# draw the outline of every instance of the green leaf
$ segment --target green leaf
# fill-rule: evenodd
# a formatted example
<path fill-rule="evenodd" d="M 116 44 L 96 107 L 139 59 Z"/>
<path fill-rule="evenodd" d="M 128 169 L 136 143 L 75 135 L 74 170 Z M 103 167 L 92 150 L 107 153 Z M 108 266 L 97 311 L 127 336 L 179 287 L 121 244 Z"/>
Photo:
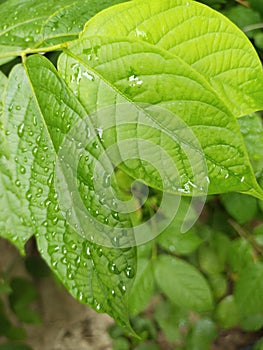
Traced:
<path fill-rule="evenodd" d="M 257 200 L 254 198 L 250 196 L 242 194 L 236 193 L 228 193 L 226 194 L 222 194 L 220 198 L 225 208 L 230 215 L 241 225 L 251 220 L 255 217 L 256 214 L 258 209 L 257 204 Z"/>
<path fill-rule="evenodd" d="M 216 325 L 209 319 L 204 318 L 197 321 L 194 325 L 190 333 L 187 335 L 186 342 L 187 349 L 196 350 L 210 350 L 211 348 L 212 341 L 217 337 L 217 332 Z"/>
<path fill-rule="evenodd" d="M 234 296 L 235 300 L 240 316 L 241 324 L 245 329 L 250 330 L 257 330 L 261 328 L 263 324 L 263 302 L 262 298 L 263 292 L 263 263 L 256 263 L 250 265 L 240 273 L 239 277 L 235 285 L 234 292 Z"/>
<path fill-rule="evenodd" d="M 198 252 L 199 263 L 202 270 L 209 275 L 217 274 L 225 270 L 226 259 L 228 254 L 228 250 L 230 242 L 227 236 L 219 232 L 213 232 L 211 237 L 209 241 L 205 244 L 201 246 Z"/>
<path fill-rule="evenodd" d="M 119 323 L 129 325 L 127 307 L 127 295 L 135 273 L 135 250 L 128 247 L 124 250 L 120 249 L 112 228 L 124 220 L 123 215 L 116 216 L 108 206 L 100 204 L 101 212 L 100 220 L 108 219 L 111 232 L 107 238 L 108 247 L 98 246 L 93 235 L 96 226 L 93 221 L 86 220 L 87 232 L 82 232 L 68 223 L 60 210 L 60 204 L 54 181 L 54 174 L 61 175 L 55 171 L 57 153 L 60 145 L 72 125 L 86 116 L 84 109 L 64 83 L 51 63 L 40 55 L 28 57 L 24 66 L 20 65 L 16 66 L 10 75 L 5 95 L 4 125 L 5 131 L 5 141 L 8 145 L 9 154 L 3 158 L 8 176 L 0 190 L 4 195 L 1 199 L 1 211 L 0 218 L 2 235 L 12 240 L 21 250 L 24 243 L 32 234 L 36 234 L 39 250 L 43 257 L 75 297 L 91 306 L 98 311 L 107 312 L 113 316 Z M 87 178 L 92 172 L 96 158 L 96 154 L 90 155 L 89 162 L 80 162 L 78 169 L 82 193 L 89 193 L 90 200 L 96 209 L 99 204 L 100 194 L 93 191 L 84 186 L 87 182 Z M 78 153 L 73 150 L 77 162 L 79 162 Z"/>
<path fill-rule="evenodd" d="M 249 2 L 252 8 L 259 12 L 263 15 L 263 7 L 262 3 L 257 0 L 249 0 Z"/>
<path fill-rule="evenodd" d="M 20 321 L 27 323 L 39 324 L 41 321 L 39 314 L 34 310 L 30 308 L 32 302 L 34 302 L 37 298 L 37 294 L 36 287 L 29 281 L 25 279 L 19 278 L 14 278 L 10 284 L 13 292 L 9 295 L 9 299 L 10 305 L 12 309 Z"/>
<path fill-rule="evenodd" d="M 223 273 L 221 274 L 212 274 L 208 276 L 208 279 L 212 289 L 214 295 L 216 299 L 220 299 L 226 294 L 228 287 L 228 282 L 226 277 Z"/>
<path fill-rule="evenodd" d="M 243 33 L 221 14 L 202 4 L 189 0 L 161 1 L 153 1 L 137 0 L 112 7 L 92 18 L 86 25 L 81 37 L 96 35 L 107 36 L 113 38 L 128 37 L 153 44 L 179 57 L 204 76 L 209 84 L 214 88 L 222 100 L 224 100 L 236 117 L 248 114 L 256 110 L 262 109 L 263 103 L 263 96 L 262 92 L 263 78 L 261 63 L 252 45 Z"/>
<path fill-rule="evenodd" d="M 136 277 L 130 292 L 129 299 L 129 308 L 131 315 L 135 315 L 139 313 L 145 309 L 150 301 L 151 296 L 152 298 L 154 287 L 154 277 L 153 272 L 152 261 L 148 259 L 141 258 L 137 260 L 137 272 Z"/>
<path fill-rule="evenodd" d="M 127 141 L 127 135 L 134 143 L 134 153 L 138 147 L 138 139 L 146 146 L 150 141 L 161 146 L 153 153 L 153 149 L 144 151 L 140 148 L 140 152 L 145 152 L 147 156 L 147 166 L 141 161 L 139 165 L 123 161 L 122 167 L 132 178 L 141 178 L 151 187 L 179 194 L 202 195 L 209 182 L 209 194 L 234 190 L 249 193 L 261 198 L 263 192 L 256 183 L 246 152 L 237 122 L 203 77 L 179 58 L 154 46 L 136 39 L 83 38 L 72 45 L 61 57 L 58 64 L 59 71 L 69 86 L 89 112 L 124 103 L 126 110 L 125 121 L 120 108 L 114 111 L 109 109 L 107 122 L 102 114 L 92 118 L 97 129 L 105 127 L 103 135 L 104 145 L 106 149 L 112 146 L 116 141 L 121 142 Z M 162 172 L 165 168 L 165 188 L 160 180 L 160 176 L 154 167 L 150 167 L 149 163 Z M 165 157 L 162 152 L 169 158 L 164 165 L 159 161 Z M 118 162 L 118 155 L 114 154 L 110 158 Z M 125 156 L 127 152 L 122 146 L 122 152 Z M 143 155 L 136 153 L 138 159 Z M 111 126 L 110 130 L 104 124 Z M 203 156 L 207 162 L 205 166 Z"/>
<path fill-rule="evenodd" d="M 161 246 L 163 248 L 172 253 L 185 255 L 190 254 L 196 250 L 199 247 L 203 240 L 199 237 L 194 227 L 184 233 L 181 232 L 181 228 L 184 221 L 187 210 L 189 210 L 188 217 L 189 221 L 194 220 L 195 222 L 196 214 L 194 209 L 191 205 L 190 199 L 186 197 L 182 197 L 179 207 L 174 218 L 168 227 L 158 236 L 157 241 Z"/>
<path fill-rule="evenodd" d="M 253 249 L 251 245 L 246 239 L 242 238 L 238 238 L 231 242 L 228 253 L 228 258 L 227 260 L 230 267 L 233 273 L 240 273 L 252 263 L 254 262 Z"/>
<path fill-rule="evenodd" d="M 51 0 L 44 2 L 37 0 L 25 0 L 22 2 L 18 0 L 11 0 L 0 5 L 1 20 L 0 29 L 0 65 L 10 60 L 20 52 L 29 49 L 37 48 L 43 51 L 55 45 L 71 41 L 77 38 L 79 33 L 82 29 L 86 21 L 98 12 L 106 7 L 121 2 L 117 0 L 100 0 L 95 3 L 89 0 Z"/>
<path fill-rule="evenodd" d="M 241 132 L 243 135 L 248 152 L 250 160 L 255 173 L 258 177 L 263 171 L 263 128 L 261 116 L 255 113 L 242 118 L 240 118 L 239 121 Z"/>
<path fill-rule="evenodd" d="M 200 272 L 188 263 L 175 257 L 164 255 L 160 255 L 155 266 L 155 275 L 157 283 L 163 292 L 177 305 L 188 310 L 203 311 L 210 310 L 213 304 L 211 291 L 207 282 Z"/>
<path fill-rule="evenodd" d="M 249 38 L 253 38 L 254 34 L 260 31 L 258 30 L 260 29 L 251 31 L 252 30 L 247 30 L 251 25 L 256 24 L 261 22 L 260 14 L 250 8 L 245 7 L 245 6 L 238 5 L 236 6 L 230 7 L 230 8 L 222 13 L 225 15 L 238 26 L 247 34 Z"/>
<path fill-rule="evenodd" d="M 215 316 L 216 320 L 222 328 L 232 328 L 238 325 L 239 323 L 239 315 L 234 297 L 232 296 L 234 295 L 228 295 L 222 300 L 221 300 L 216 309 Z"/>
<path fill-rule="evenodd" d="M 161 301 L 156 305 L 155 310 L 154 316 L 156 321 L 161 328 L 164 333 L 166 339 L 171 342 L 176 343 L 181 343 L 184 337 L 183 335 L 184 329 L 188 323 L 188 313 L 186 310 L 182 309 L 167 301 Z"/>

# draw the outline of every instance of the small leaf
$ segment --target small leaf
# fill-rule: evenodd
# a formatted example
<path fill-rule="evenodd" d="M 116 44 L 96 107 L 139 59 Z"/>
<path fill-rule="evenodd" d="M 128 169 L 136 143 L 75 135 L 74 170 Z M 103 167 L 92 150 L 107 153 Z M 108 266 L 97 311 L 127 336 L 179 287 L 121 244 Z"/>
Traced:
<path fill-rule="evenodd" d="M 225 194 L 221 195 L 220 199 L 228 213 L 241 225 L 251 220 L 255 217 L 256 214 L 258 209 L 257 204 L 257 200 L 254 198 L 250 196 L 242 194 L 236 193 L 228 193 L 230 194 Z"/>
<path fill-rule="evenodd" d="M 187 334 L 186 343 L 187 349 L 196 350 L 210 350 L 211 348 L 212 341 L 217 337 L 217 332 L 216 325 L 209 319 L 204 318 L 199 320 L 194 324 L 192 329 L 188 335 Z"/>
<path fill-rule="evenodd" d="M 263 324 L 263 302 L 262 298 L 263 292 L 263 264 L 258 262 L 250 265 L 240 273 L 239 277 L 235 285 L 234 292 L 234 296 L 235 300 L 240 316 L 241 325 L 248 330 L 257 330 L 261 328 Z"/>
<path fill-rule="evenodd" d="M 156 262 L 155 269 L 155 274 L 157 283 L 163 292 L 177 305 L 188 310 L 203 311 L 210 310 L 213 304 L 211 291 L 206 280 L 197 269 L 188 263 L 175 257 L 165 255 L 161 255 Z"/>
<path fill-rule="evenodd" d="M 86 25 L 81 37 L 96 35 L 107 36 L 113 38 L 128 37 L 153 44 L 179 57 L 204 76 L 209 84 L 215 89 L 222 100 L 226 101 L 226 103 L 236 116 L 242 116 L 263 108 L 263 96 L 262 92 L 263 78 L 261 63 L 252 45 L 241 30 L 240 30 L 226 18 L 219 13 L 197 2 L 189 0 L 161 1 L 150 1 L 140 0 L 125 3 L 112 7 L 92 18 Z"/>
<path fill-rule="evenodd" d="M 137 272 L 136 277 L 130 292 L 129 299 L 129 308 L 131 315 L 135 315 L 139 313 L 145 309 L 150 301 L 153 294 L 154 284 L 154 277 L 153 272 L 152 261 L 148 259 L 141 258 L 137 260 Z"/>
<path fill-rule="evenodd" d="M 12 309 L 20 321 L 27 323 L 31 323 L 36 324 L 40 323 L 41 321 L 39 314 L 34 310 L 30 308 L 32 302 L 34 302 L 37 298 L 37 292 L 35 286 L 31 282 L 21 278 L 14 278 L 10 284 L 13 292 L 9 295 L 9 299 L 10 305 Z"/>
<path fill-rule="evenodd" d="M 227 261 L 233 273 L 238 273 L 238 274 L 248 267 L 250 264 L 254 262 L 253 251 L 253 249 L 251 245 L 246 239 L 242 238 L 239 238 L 232 241 L 229 248 Z"/>
<path fill-rule="evenodd" d="M 228 282 L 226 276 L 223 274 L 212 274 L 208 276 L 208 279 L 212 289 L 214 295 L 216 299 L 220 299 L 226 294 L 228 287 Z"/>
<path fill-rule="evenodd" d="M 156 305 L 154 316 L 156 321 L 161 328 L 164 333 L 166 339 L 171 342 L 175 343 L 179 343 L 183 341 L 184 335 L 184 329 L 188 323 L 188 313 L 186 310 L 182 309 L 167 301 L 161 301 Z"/>
<path fill-rule="evenodd" d="M 237 326 L 239 323 L 239 315 L 235 300 L 233 296 L 234 295 L 229 295 L 222 300 L 221 300 L 216 309 L 215 317 L 221 328 L 231 328 Z"/>
<path fill-rule="evenodd" d="M 172 253 L 183 255 L 191 254 L 193 252 L 199 247 L 202 242 L 202 240 L 197 234 L 196 230 L 192 229 L 182 234 L 180 229 L 182 224 L 180 223 L 173 222 L 165 231 L 158 236 L 158 242 L 163 248 Z"/>

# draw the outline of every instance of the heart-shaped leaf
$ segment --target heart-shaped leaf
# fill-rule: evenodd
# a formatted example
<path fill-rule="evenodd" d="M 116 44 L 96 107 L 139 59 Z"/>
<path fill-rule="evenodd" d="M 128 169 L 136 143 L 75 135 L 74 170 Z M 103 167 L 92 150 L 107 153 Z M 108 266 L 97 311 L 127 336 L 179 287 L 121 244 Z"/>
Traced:
<path fill-rule="evenodd" d="M 25 242 L 32 234 L 36 235 L 40 252 L 45 259 L 66 285 L 69 291 L 81 301 L 86 303 L 98 311 L 107 312 L 113 316 L 119 323 L 129 326 L 127 306 L 127 293 L 135 273 L 135 252 L 133 248 L 120 249 L 113 236 L 107 238 L 112 240 L 112 247 L 98 246 L 92 236 L 92 223 L 88 239 L 67 223 L 66 219 L 60 212 L 58 195 L 54 182 L 54 178 L 57 154 L 62 140 L 73 124 L 85 117 L 84 109 L 67 87 L 50 62 L 41 55 L 28 57 L 25 64 L 16 66 L 10 76 L 4 97 L 4 107 L 3 116 L 5 135 L 5 142 L 8 146 L 8 156 L 0 158 L 3 162 L 2 167 L 1 200 L 1 235 L 10 239 L 22 250 Z M 114 215 L 107 206 L 101 206 L 101 212 L 108 221 L 113 228 L 123 217 Z M 93 158 L 90 154 L 90 161 L 86 163 L 80 163 L 80 173 L 83 177 L 82 184 L 84 184 L 87 177 L 84 173 L 88 166 L 92 167 Z M 90 192 L 90 200 L 97 195 Z"/>
<path fill-rule="evenodd" d="M 113 38 L 131 38 L 150 43 L 167 51 L 179 57 L 204 76 L 209 83 L 236 117 L 242 116 L 263 108 L 263 77 L 261 63 L 253 47 L 243 32 L 240 30 L 224 16 L 199 2 L 188 0 L 178 0 L 152 1 L 136 0 L 111 7 L 92 18 L 86 25 L 82 36 L 90 36 L 94 35 L 107 36 Z"/>

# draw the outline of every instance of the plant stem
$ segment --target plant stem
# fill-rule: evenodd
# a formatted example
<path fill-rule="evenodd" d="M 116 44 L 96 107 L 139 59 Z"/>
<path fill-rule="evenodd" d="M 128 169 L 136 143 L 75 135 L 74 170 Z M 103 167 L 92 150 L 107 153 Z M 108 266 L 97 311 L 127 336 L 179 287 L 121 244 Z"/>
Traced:
<path fill-rule="evenodd" d="M 228 220 L 230 224 L 240 236 L 241 237 L 245 239 L 250 242 L 253 247 L 258 253 L 263 254 L 263 247 L 257 243 L 253 237 L 242 227 L 236 222 L 234 220 L 230 219 Z"/>
<path fill-rule="evenodd" d="M 53 51 L 61 50 L 66 49 L 69 43 L 61 43 L 63 44 L 59 44 L 51 46 L 44 48 L 28 48 L 24 50 L 18 51 L 11 51 L 3 53 L 0 54 L 0 58 L 10 57 L 14 57 L 21 56 L 22 58 L 29 54 L 40 53 L 52 52 Z"/>

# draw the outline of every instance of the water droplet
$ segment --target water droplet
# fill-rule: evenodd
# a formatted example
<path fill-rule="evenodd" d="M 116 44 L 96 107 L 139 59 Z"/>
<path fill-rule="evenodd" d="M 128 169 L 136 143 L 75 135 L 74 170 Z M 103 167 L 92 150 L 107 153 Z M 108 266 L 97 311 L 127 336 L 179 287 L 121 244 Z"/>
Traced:
<path fill-rule="evenodd" d="M 20 172 L 21 174 L 25 174 L 26 172 L 26 170 L 24 166 L 20 166 Z"/>
<path fill-rule="evenodd" d="M 53 179 L 53 174 L 50 174 L 50 175 L 47 181 L 47 185 L 50 187 L 52 185 Z M 56 196 L 56 198 L 54 197 L 55 200 L 57 197 L 57 193 Z"/>
<path fill-rule="evenodd" d="M 133 278 L 135 274 L 135 271 L 133 267 L 129 266 L 128 266 L 125 271 L 126 276 L 129 278 Z"/>
<path fill-rule="evenodd" d="M 72 244 L 71 242 L 71 248 L 74 250 L 78 249 L 77 248 L 77 244 L 73 242 Z"/>
<path fill-rule="evenodd" d="M 96 249 L 98 250 L 96 251 L 98 256 L 101 257 L 103 255 L 103 251 L 102 248 L 98 248 L 100 249 Z"/>
<path fill-rule="evenodd" d="M 48 199 L 47 198 L 44 202 L 45 207 L 47 207 L 48 208 L 52 202 Z"/>
<path fill-rule="evenodd" d="M 21 106 L 19 105 L 18 104 L 15 108 L 17 109 L 15 110 L 21 110 Z"/>
<path fill-rule="evenodd" d="M 54 261 L 51 263 L 52 267 L 56 267 L 58 263 L 57 261 Z"/>
<path fill-rule="evenodd" d="M 19 180 L 16 180 L 15 183 L 16 186 L 19 187 L 21 186 L 21 184 Z"/>
<path fill-rule="evenodd" d="M 92 147 L 95 149 L 98 149 L 99 147 L 98 143 L 95 141 L 92 143 Z"/>
<path fill-rule="evenodd" d="M 129 75 L 128 82 L 129 80 L 129 85 L 133 87 L 141 87 L 143 83 L 143 81 L 138 77 L 134 74 L 130 76 Z"/>
<path fill-rule="evenodd" d="M 32 198 L 32 193 L 29 191 L 27 191 L 26 195 L 26 199 L 30 201 Z"/>
<path fill-rule="evenodd" d="M 73 273 L 70 271 L 68 271 L 67 274 L 67 278 L 70 280 L 72 280 L 74 277 Z"/>
<path fill-rule="evenodd" d="M 112 217 L 117 220 L 119 220 L 119 216 L 118 212 L 112 211 Z"/>
<path fill-rule="evenodd" d="M 84 71 L 82 74 L 84 77 L 91 81 L 94 81 L 95 79 L 95 77 L 87 71 Z"/>
<path fill-rule="evenodd" d="M 8 107 L 8 111 L 11 112 L 13 109 L 13 104 L 12 104 Z"/>
<path fill-rule="evenodd" d="M 78 292 L 77 295 L 78 300 L 81 301 L 83 300 L 83 293 L 82 292 Z"/>
<path fill-rule="evenodd" d="M 108 266 L 109 271 L 112 273 L 116 274 L 120 274 L 120 272 L 117 267 L 115 263 L 109 263 Z"/>
<path fill-rule="evenodd" d="M 115 247 L 119 247 L 120 243 L 119 245 L 119 238 L 118 237 L 114 237 L 112 240 L 112 242 Z"/>
<path fill-rule="evenodd" d="M 33 38 L 30 36 L 29 36 L 24 39 L 26 43 L 27 42 L 33 41 Z"/>
<path fill-rule="evenodd" d="M 122 294 L 125 294 L 126 292 L 126 287 L 124 283 L 122 282 L 121 281 L 118 285 L 118 287 Z"/>
<path fill-rule="evenodd" d="M 103 186 L 106 188 L 110 186 L 111 182 L 111 175 L 106 173 L 105 172 L 103 179 Z"/>
<path fill-rule="evenodd" d="M 136 29 L 136 34 L 138 37 L 143 39 L 143 41 L 145 41 L 149 40 L 147 33 L 142 30 L 141 30 L 137 28 Z"/>
<path fill-rule="evenodd" d="M 38 151 L 38 147 L 34 147 L 32 151 L 32 153 L 35 157 L 37 155 Z"/>
<path fill-rule="evenodd" d="M 243 183 L 245 179 L 245 177 L 243 175 L 240 181 Z"/>
<path fill-rule="evenodd" d="M 58 223 L 58 217 L 56 217 L 52 219 L 52 224 L 55 225 Z"/>
<path fill-rule="evenodd" d="M 88 246 L 83 245 L 83 251 L 86 258 L 91 259 L 91 254 L 90 247 Z"/>
<path fill-rule="evenodd" d="M 116 295 L 116 294 L 114 290 L 111 290 L 111 294 L 114 298 Z"/>

